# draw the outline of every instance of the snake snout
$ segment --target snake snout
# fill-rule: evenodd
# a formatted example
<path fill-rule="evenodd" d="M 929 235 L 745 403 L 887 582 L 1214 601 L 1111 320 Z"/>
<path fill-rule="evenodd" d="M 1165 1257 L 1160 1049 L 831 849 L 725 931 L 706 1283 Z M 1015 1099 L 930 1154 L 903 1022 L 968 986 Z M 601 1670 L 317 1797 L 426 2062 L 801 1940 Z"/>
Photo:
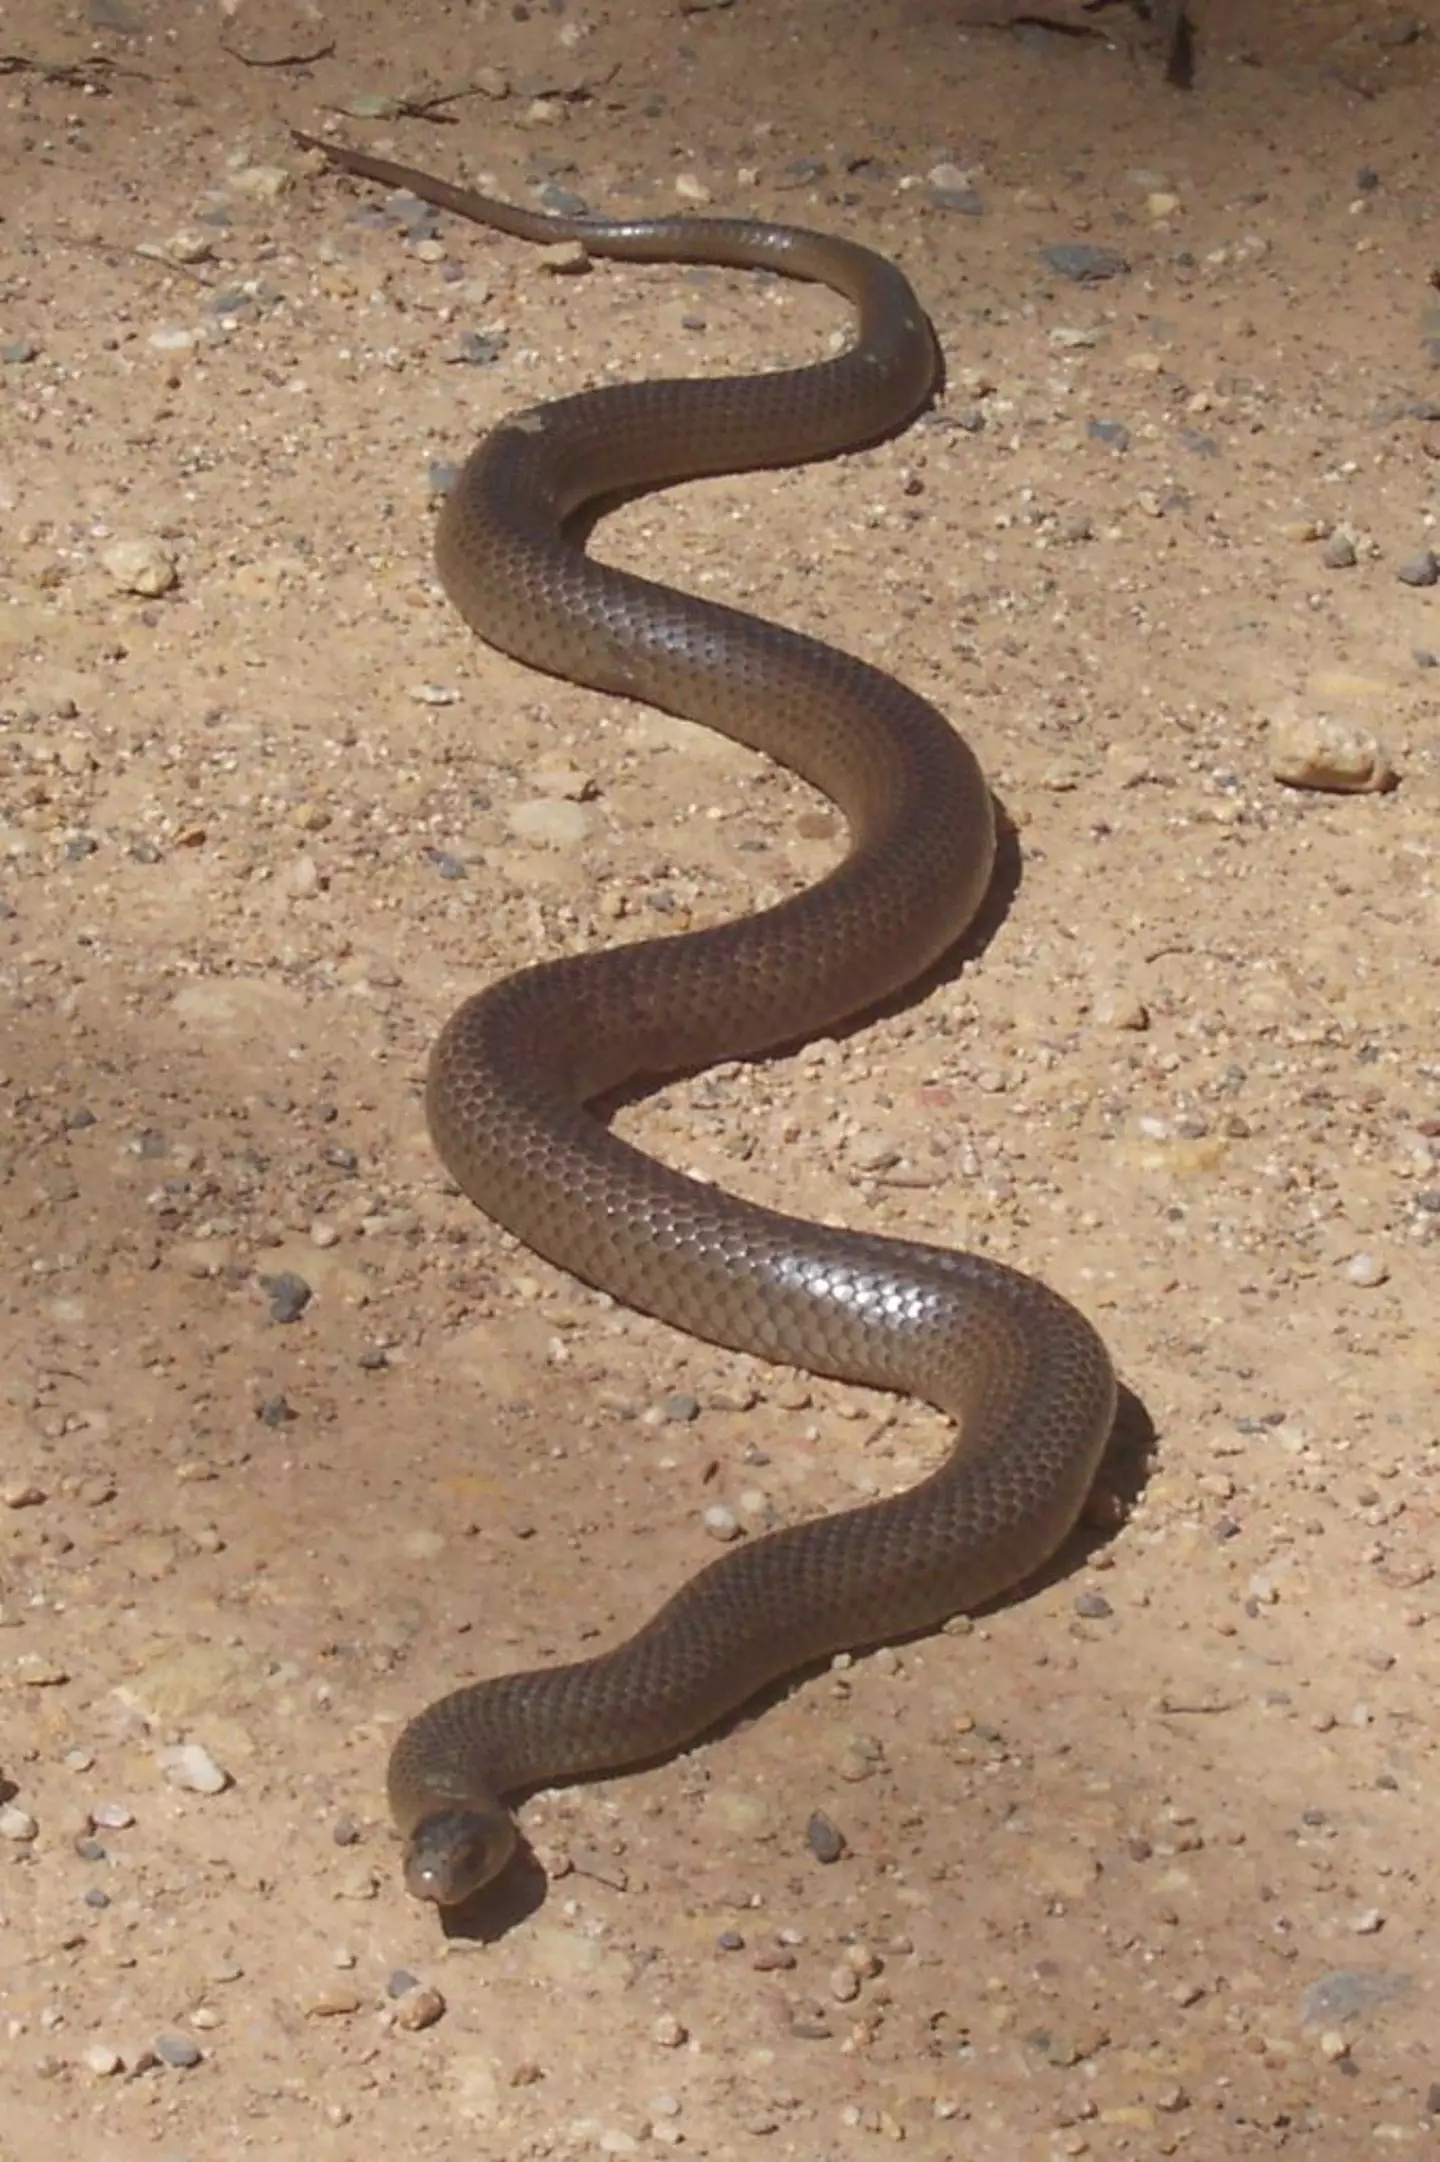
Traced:
<path fill-rule="evenodd" d="M 432 1813 L 417 1823 L 407 1843 L 404 1868 L 406 1887 L 414 1897 L 442 1906 L 455 1906 L 474 1895 L 502 1872 L 516 1849 L 517 1835 L 510 1815 L 498 1806 L 492 1813 L 458 1807 Z"/>

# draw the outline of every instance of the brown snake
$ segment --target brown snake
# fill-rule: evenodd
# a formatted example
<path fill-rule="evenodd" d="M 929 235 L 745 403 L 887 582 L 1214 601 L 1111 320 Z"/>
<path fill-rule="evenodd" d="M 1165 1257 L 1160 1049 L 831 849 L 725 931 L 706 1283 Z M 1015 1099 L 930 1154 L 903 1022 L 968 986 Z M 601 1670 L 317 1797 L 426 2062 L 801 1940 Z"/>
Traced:
<path fill-rule="evenodd" d="M 760 267 L 828 285 L 858 309 L 858 339 L 833 360 L 763 376 L 619 384 L 530 409 L 499 424 L 467 462 L 439 517 L 435 558 L 447 595 L 482 639 L 533 668 L 682 714 L 775 757 L 832 798 L 851 828 L 850 853 L 821 882 L 765 912 L 713 928 L 541 964 L 468 999 L 443 1029 L 430 1064 L 426 1109 L 436 1149 L 456 1183 L 484 1212 L 554 1264 L 697 1337 L 822 1374 L 926 1398 L 956 1418 L 960 1437 L 941 1468 L 907 1493 L 730 1547 L 618 1648 L 577 1664 L 485 1680 L 433 1702 L 399 1736 L 387 1779 L 411 1892 L 450 1905 L 498 1874 L 516 1845 L 504 1794 L 649 1759 L 686 1744 L 768 1684 L 825 1655 L 932 1627 L 1009 1589 L 1044 1564 L 1075 1524 L 1112 1425 L 1117 1387 L 1105 1348 L 1088 1322 L 1052 1290 L 988 1258 L 789 1219 L 677 1174 L 620 1141 L 587 1107 L 625 1082 L 737 1058 L 828 1029 L 909 982 L 955 943 L 984 898 L 995 854 L 992 804 L 976 759 L 935 709 L 890 677 L 812 638 L 593 562 L 569 527 L 579 509 L 621 489 L 817 458 L 874 440 L 913 417 L 931 392 L 937 350 L 916 296 L 896 266 L 851 242 L 779 225 L 726 219 L 551 217 L 456 189 L 428 175 L 300 135 L 334 164 L 528 241 L 579 240 L 596 256 Z"/>

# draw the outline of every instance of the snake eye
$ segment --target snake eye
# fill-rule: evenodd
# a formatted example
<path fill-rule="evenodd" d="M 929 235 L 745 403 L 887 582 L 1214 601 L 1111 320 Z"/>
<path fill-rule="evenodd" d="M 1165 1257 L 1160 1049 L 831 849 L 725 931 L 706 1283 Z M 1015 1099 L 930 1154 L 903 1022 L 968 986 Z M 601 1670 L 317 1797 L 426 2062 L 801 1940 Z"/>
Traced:
<path fill-rule="evenodd" d="M 473 1895 L 500 1874 L 514 1852 L 516 1836 L 512 1820 L 502 1811 L 488 1814 L 466 1809 L 454 1809 L 430 1814 L 415 1827 L 407 1844 L 404 1868 L 405 1883 L 412 1896 L 443 1906 L 455 1906 Z"/>

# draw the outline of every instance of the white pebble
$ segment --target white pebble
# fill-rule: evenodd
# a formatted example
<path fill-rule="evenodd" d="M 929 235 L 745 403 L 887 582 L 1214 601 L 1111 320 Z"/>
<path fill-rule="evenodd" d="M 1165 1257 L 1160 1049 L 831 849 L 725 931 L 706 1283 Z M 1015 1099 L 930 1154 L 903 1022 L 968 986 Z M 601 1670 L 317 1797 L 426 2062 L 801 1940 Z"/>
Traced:
<path fill-rule="evenodd" d="M 516 804 L 508 808 L 507 819 L 512 832 L 519 838 L 539 845 L 565 848 L 577 845 L 585 839 L 590 829 L 590 816 L 580 804 L 564 800 L 536 799 Z"/>
<path fill-rule="evenodd" d="M 726 1542 L 735 1538 L 740 1530 L 739 1521 L 734 1511 L 724 1504 L 713 1504 L 705 1509 L 702 1520 L 707 1534 L 718 1541 Z"/>
<path fill-rule="evenodd" d="M 259 164 L 251 166 L 242 166 L 232 170 L 229 176 L 229 184 L 234 192 L 262 201 L 274 201 L 291 186 L 291 176 L 285 169 L 272 165 Z"/>
<path fill-rule="evenodd" d="M 102 565 L 115 584 L 123 590 L 145 597 L 157 597 L 171 590 L 179 580 L 175 558 L 169 548 L 155 536 L 116 540 L 104 549 L 101 558 Z"/>
<path fill-rule="evenodd" d="M 173 261 L 192 265 L 211 261 L 214 253 L 213 243 L 210 236 L 202 230 L 188 228 L 177 231 L 166 240 L 164 251 Z"/>
<path fill-rule="evenodd" d="M 132 1827 L 135 1821 L 133 1812 L 125 1804 L 111 1801 L 98 1804 L 90 1812 L 91 1823 L 96 1829 L 123 1830 Z"/>
<path fill-rule="evenodd" d="M 443 1994 L 432 1986 L 426 1985 L 408 1991 L 400 1998 L 395 2013 L 395 2024 L 408 2031 L 421 2031 L 435 2024 L 444 2016 L 447 2006 Z"/>
<path fill-rule="evenodd" d="M 1345 1265 L 1345 1276 L 1350 1283 L 1360 1288 L 1375 1288 L 1387 1281 L 1389 1273 L 1387 1265 L 1377 1255 L 1363 1251 L 1352 1255 Z"/>
<path fill-rule="evenodd" d="M 203 1795 L 217 1795 L 230 1785 L 230 1777 L 199 1743 L 186 1743 L 162 1750 L 159 1760 L 164 1776 L 171 1785 L 182 1790 Z"/>
<path fill-rule="evenodd" d="M 537 267 L 551 275 L 570 276 L 582 275 L 591 268 L 591 257 L 582 242 L 575 240 L 566 240 L 541 247 L 533 259 Z"/>
<path fill-rule="evenodd" d="M 1148 1010 L 1137 994 L 1126 987 L 1112 986 L 1097 994 L 1093 1015 L 1100 1025 L 1118 1030 L 1142 1033 L 1149 1029 L 1150 1021 Z"/>
<path fill-rule="evenodd" d="M 23 1843 L 32 1841 L 38 1836 L 38 1822 L 27 1811 L 15 1806 L 8 1806 L 0 1810 L 0 1837 L 12 1842 Z"/>
<path fill-rule="evenodd" d="M 1288 712 L 1273 718 L 1271 725 L 1271 771 L 1274 778 L 1292 787 L 1334 793 L 1384 792 L 1395 784 L 1395 770 L 1388 756 L 1374 738 L 1322 714 Z"/>
<path fill-rule="evenodd" d="M 84 2051 L 82 2061 L 85 2067 L 93 2076 L 101 2078 L 113 2076 L 122 2069 L 123 2061 L 119 2053 L 112 2048 L 102 2044 L 92 2044 Z"/>

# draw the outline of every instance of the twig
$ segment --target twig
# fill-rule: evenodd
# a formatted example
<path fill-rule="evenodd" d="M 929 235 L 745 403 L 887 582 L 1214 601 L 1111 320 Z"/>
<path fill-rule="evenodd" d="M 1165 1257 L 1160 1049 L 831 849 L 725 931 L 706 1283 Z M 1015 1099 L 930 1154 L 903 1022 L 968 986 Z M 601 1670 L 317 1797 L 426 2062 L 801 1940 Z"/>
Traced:
<path fill-rule="evenodd" d="M 227 44 L 223 39 L 218 41 L 222 52 L 247 67 L 265 69 L 309 66 L 333 55 L 336 49 L 336 40 L 331 40 L 309 52 L 286 54 L 274 57 L 262 57 L 248 54 Z"/>
<path fill-rule="evenodd" d="M 24 54 L 0 54 L 0 76 L 26 72 L 37 74 L 46 81 L 73 88 L 88 89 L 103 94 L 107 87 L 105 77 L 115 74 L 142 81 L 151 79 L 142 70 L 126 67 L 103 55 L 78 62 L 50 63 Z"/>
<path fill-rule="evenodd" d="M 109 240 L 102 237 L 82 236 L 59 233 L 51 236 L 58 246 L 90 250 L 101 254 L 118 253 L 129 255 L 160 269 L 181 273 L 209 291 L 215 282 L 198 268 L 170 257 L 154 247 Z"/>

